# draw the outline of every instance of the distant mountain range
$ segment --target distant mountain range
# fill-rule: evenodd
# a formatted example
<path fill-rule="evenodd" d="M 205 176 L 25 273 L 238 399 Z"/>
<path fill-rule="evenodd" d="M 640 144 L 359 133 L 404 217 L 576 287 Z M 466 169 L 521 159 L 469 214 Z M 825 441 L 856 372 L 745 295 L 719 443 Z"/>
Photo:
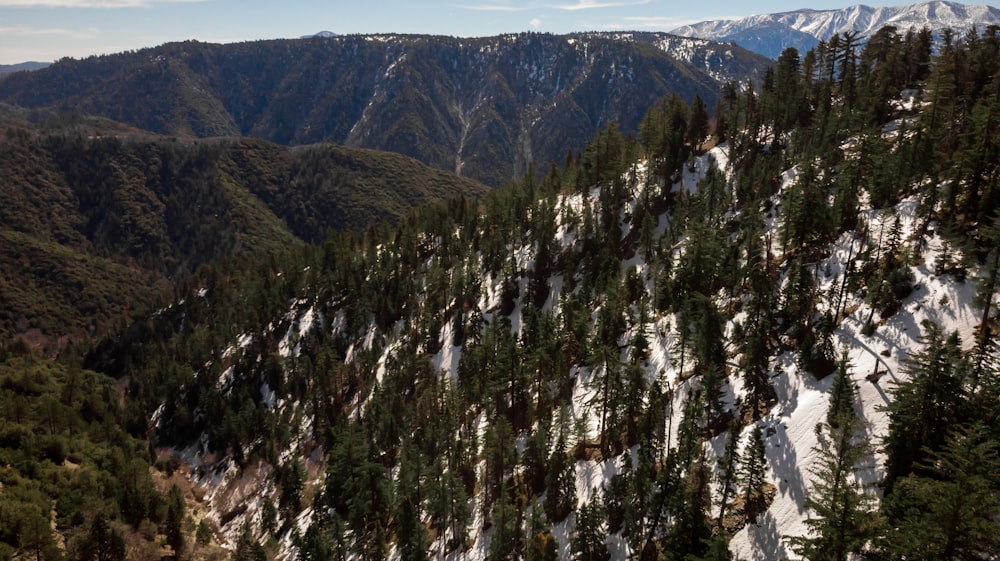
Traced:
<path fill-rule="evenodd" d="M 52 63 L 44 62 L 38 62 L 33 61 L 7 65 L 0 65 L 0 78 L 11 73 L 22 71 L 32 71 L 44 68 L 50 65 Z"/>
<path fill-rule="evenodd" d="M 785 48 L 794 47 L 803 52 L 839 33 L 855 30 L 862 39 L 869 36 L 884 26 L 893 25 L 903 32 L 911 28 L 919 29 L 926 26 L 937 35 L 947 27 L 961 33 L 974 24 L 982 31 L 987 25 L 1000 25 L 1000 9 L 985 5 L 968 5 L 943 1 L 931 1 L 911 5 L 875 8 L 863 5 L 857 5 L 837 10 L 818 10 L 806 9 L 782 13 L 758 15 L 740 19 L 707 21 L 680 27 L 671 32 L 677 35 L 722 41 L 731 41 L 745 48 L 771 58 L 776 59 Z"/>
<path fill-rule="evenodd" d="M 569 150 L 579 151 L 598 130 L 615 121 L 625 133 L 634 132 L 647 109 L 658 99 L 675 93 L 689 103 L 697 95 L 713 108 L 723 81 L 745 81 L 761 76 L 769 61 L 764 57 L 732 45 L 655 33 L 595 33 L 570 35 L 522 34 L 470 39 L 437 36 L 373 35 L 264 41 L 224 45 L 187 41 L 134 52 L 76 60 L 65 59 L 40 72 L 15 74 L 0 82 L 0 101 L 31 109 L 55 112 L 79 111 L 104 117 L 157 133 L 185 137 L 252 136 L 287 145 L 327 142 L 402 153 L 432 166 L 497 186 L 520 177 L 531 166 L 542 171 L 552 162 L 563 163 Z"/>

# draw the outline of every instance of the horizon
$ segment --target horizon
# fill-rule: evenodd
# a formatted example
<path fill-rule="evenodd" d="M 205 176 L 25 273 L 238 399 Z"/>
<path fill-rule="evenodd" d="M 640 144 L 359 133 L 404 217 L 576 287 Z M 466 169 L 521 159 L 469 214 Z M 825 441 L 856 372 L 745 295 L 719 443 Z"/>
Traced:
<path fill-rule="evenodd" d="M 627 31 L 668 31 L 692 23 L 806 9 L 833 10 L 861 4 L 874 7 L 910 5 L 916 2 L 888 2 L 829 1 L 820 6 L 804 6 L 801 0 L 772 0 L 751 5 L 733 0 L 722 0 L 709 4 L 672 5 L 664 0 L 432 0 L 418 4 L 396 0 L 379 0 L 361 5 L 332 5 L 316 0 L 290 0 L 279 5 L 261 0 L 240 1 L 236 0 L 0 0 L 0 64 L 10 65 L 28 62 L 53 62 L 67 57 L 76 59 L 135 50 L 189 40 L 221 44 L 274 39 L 295 39 L 327 31 L 340 35 L 395 34 L 437 35 L 475 38 L 525 32 L 560 33 Z M 985 5 L 981 3 L 959 3 L 967 5 Z"/>

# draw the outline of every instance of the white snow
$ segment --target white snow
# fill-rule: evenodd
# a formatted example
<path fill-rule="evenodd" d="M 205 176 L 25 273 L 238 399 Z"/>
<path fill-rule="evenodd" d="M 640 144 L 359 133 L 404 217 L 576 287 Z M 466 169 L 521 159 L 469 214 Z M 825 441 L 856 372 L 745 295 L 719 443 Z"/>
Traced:
<path fill-rule="evenodd" d="M 905 360 L 918 345 L 923 320 L 937 322 L 946 334 L 956 330 L 968 346 L 979 318 L 972 307 L 973 283 L 934 275 L 934 265 L 944 242 L 932 232 L 922 240 L 909 239 L 916 229 L 917 200 L 909 198 L 896 205 L 894 212 L 869 210 L 861 217 L 871 232 L 887 232 L 897 214 L 900 219 L 902 244 L 913 249 L 914 290 L 894 316 L 882 319 L 870 309 L 860 293 L 845 292 L 844 317 L 834 333 L 835 349 L 847 351 L 858 395 L 857 407 L 876 450 L 858 469 L 857 479 L 867 491 L 877 495 L 884 459 L 877 449 L 879 436 L 886 433 L 888 420 L 882 407 L 892 400 L 892 382 L 906 378 Z M 779 402 L 759 423 L 765 437 L 768 477 L 778 490 L 768 511 L 736 534 L 729 545 L 737 558 L 751 560 L 795 559 L 784 539 L 806 533 L 806 501 L 818 444 L 816 426 L 825 416 L 832 375 L 820 380 L 799 368 L 797 354 L 786 352 L 772 359 L 770 375 Z M 648 381 L 657 380 L 671 395 L 668 405 L 668 439 L 675 443 L 684 401 L 699 380 L 681 378 L 673 315 L 652 313 L 644 325 L 631 324 L 622 339 L 622 360 L 628 360 L 627 339 L 640 329 L 648 336 L 649 356 L 642 364 Z M 600 428 L 598 389 L 603 368 L 574 367 L 570 373 L 575 380 L 570 412 L 571 426 L 582 425 L 586 442 L 596 442 Z M 834 309 L 849 256 L 857 260 L 858 232 L 847 232 L 829 246 L 828 256 L 816 265 L 820 312 Z M 373 323 L 353 337 L 344 360 L 353 362 L 361 349 L 372 349 L 376 338 L 385 345 L 372 373 L 376 384 L 380 383 L 394 354 L 404 347 L 408 320 L 400 320 L 390 333 L 378 333 Z M 578 505 L 604 493 L 605 487 L 629 456 L 601 461 L 578 461 L 575 466 Z M 583 193 L 561 197 L 555 205 L 557 248 L 568 249 L 577 244 L 577 228 L 562 219 L 573 213 L 579 219 L 585 204 L 594 209 L 599 205 L 600 186 Z M 282 357 L 298 356 L 300 341 L 319 324 L 316 308 L 296 300 L 285 317 L 288 327 L 278 346 Z M 729 173 L 728 147 L 721 145 L 685 165 L 673 191 L 695 192 L 713 160 L 724 173 Z M 456 383 L 463 347 L 453 345 L 452 321 L 442 320 L 439 349 L 431 358 L 431 365 L 447 383 Z M 490 532 L 481 532 L 484 522 L 478 496 L 469 499 L 473 519 L 470 529 L 471 548 L 444 556 L 451 561 L 481 561 L 489 550 Z M 484 277 L 478 307 L 484 318 L 492 323 L 499 306 L 502 277 Z M 743 380 L 732 374 L 724 386 L 724 407 L 733 410 L 746 394 Z M 576 516 L 552 527 L 562 559 L 567 559 Z M 534 265 L 534 248 L 517 241 L 509 250 L 518 271 L 527 271 Z M 559 301 L 568 281 L 558 274 L 549 279 L 552 290 L 544 308 L 559 316 Z M 238 474 L 223 470 L 200 479 L 208 489 L 231 488 Z M 623 272 L 635 268 L 650 293 L 654 288 L 648 266 L 637 256 L 622 263 Z M 512 332 L 520 335 L 523 297 L 527 287 L 527 276 L 519 277 L 521 295 L 510 317 Z M 615 561 L 634 555 L 619 534 L 607 539 Z M 645 165 L 636 167 L 632 197 L 636 197 L 647 182 Z M 285 407 L 266 384 L 259 389 L 264 403 L 271 408 Z M 705 445 L 710 459 L 720 456 L 727 436 L 719 436 Z M 764 237 L 776 237 L 780 212 L 766 216 Z M 200 452 L 204 447 L 184 451 L 192 466 L 209 465 Z M 781 191 L 796 183 L 799 171 L 793 167 L 781 175 Z M 311 521 L 312 511 L 303 512 L 295 522 L 303 532 Z M 482 437 L 490 420 L 480 412 L 475 425 Z M 626 218 L 634 211 L 634 201 L 620 215 L 625 233 L 631 225 Z M 218 380 L 223 389 L 232 382 L 233 370 L 230 366 Z M 869 337 L 861 333 L 869 315 L 878 327 Z M 334 317 L 333 330 L 339 334 L 346 326 L 342 313 Z M 246 348 L 253 339 L 244 333 L 231 350 Z M 289 558 L 293 551 L 283 538 L 280 558 Z M 355 414 L 363 418 L 367 397 L 361 396 Z M 657 232 L 663 232 L 670 220 L 665 215 L 658 218 Z M 736 313 L 725 329 L 731 339 L 734 322 L 744 318 Z M 877 368 L 886 375 L 874 382 L 866 378 Z M 753 427 L 746 426 L 738 437 L 745 444 Z M 440 551 L 447 534 L 431 545 L 431 552 Z M 300 419 L 299 434 L 308 434 L 308 420 Z M 294 444 L 282 456 L 298 452 Z M 231 536 L 237 521 L 224 530 Z M 601 311 L 598 303 L 592 317 Z M 780 193 L 771 202 L 780 202 Z"/>

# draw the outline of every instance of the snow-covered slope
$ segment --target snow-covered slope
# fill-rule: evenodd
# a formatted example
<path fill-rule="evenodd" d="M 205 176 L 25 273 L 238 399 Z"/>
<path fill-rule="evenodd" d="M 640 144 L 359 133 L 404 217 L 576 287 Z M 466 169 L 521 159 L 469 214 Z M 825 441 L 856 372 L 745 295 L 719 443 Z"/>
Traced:
<path fill-rule="evenodd" d="M 794 47 L 802 51 L 837 34 L 849 31 L 857 32 L 860 38 L 868 37 L 884 26 L 894 25 L 902 32 L 911 28 L 919 29 L 926 26 L 936 34 L 947 28 L 962 32 L 974 24 L 981 30 L 988 25 L 1000 23 L 1000 9 L 985 5 L 970 5 L 937 0 L 912 5 L 880 7 L 857 5 L 837 10 L 818 10 L 806 9 L 782 13 L 757 15 L 741 19 L 707 21 L 680 27 L 671 32 L 679 35 L 732 42 L 774 59 L 787 47 Z"/>
<path fill-rule="evenodd" d="M 914 252 L 915 289 L 892 318 L 878 318 L 861 294 L 848 294 L 843 309 L 848 310 L 834 334 L 834 343 L 850 360 L 865 432 L 874 444 L 887 432 L 887 418 L 881 408 L 891 401 L 893 384 L 907 377 L 903 362 L 918 348 L 924 320 L 935 322 L 947 333 L 957 331 L 967 347 L 971 342 L 978 315 L 972 308 L 974 283 L 934 274 L 942 242 L 934 233 L 917 237 L 917 200 L 908 197 L 891 209 L 863 211 L 870 232 L 888 232 L 898 215 L 902 238 Z M 737 532 L 729 547 L 739 559 L 764 561 L 795 557 L 786 547 L 785 537 L 806 534 L 806 498 L 810 490 L 818 440 L 816 426 L 826 414 L 832 375 L 820 380 L 800 367 L 797 352 L 789 350 L 772 358 L 770 377 L 778 401 L 761 420 L 749 423 L 738 436 L 744 448 L 755 425 L 764 433 L 769 480 L 777 490 L 773 502 L 761 516 Z M 270 469 L 237 470 L 232 467 L 211 466 L 198 451 L 202 441 L 184 452 L 185 463 L 194 466 L 212 509 L 211 516 L 232 544 L 246 519 L 258 525 L 262 507 L 261 498 L 276 493 Z M 671 389 L 669 438 L 676 442 L 685 399 L 700 382 L 679 366 L 675 315 L 667 314 L 629 323 L 628 335 L 641 331 L 649 335 L 649 354 L 642 366 L 646 377 Z M 845 233 L 830 246 L 825 259 L 816 265 L 820 312 L 833 309 L 833 295 L 848 270 L 848 259 L 857 260 L 856 246 L 865 245 L 857 231 Z M 599 433 L 595 379 L 601 371 L 575 365 L 571 414 L 588 442 L 595 442 Z M 579 505 L 606 493 L 610 481 L 637 452 L 608 459 L 583 459 L 576 462 L 576 491 Z M 308 300 L 292 301 L 282 324 L 289 326 L 278 346 L 283 357 L 298 356 L 298 342 L 325 323 Z M 475 507 L 467 547 L 442 557 L 453 561 L 486 559 L 492 534 L 488 522 Z M 463 347 L 452 344 L 452 329 L 449 323 L 440 332 L 440 349 L 429 360 L 442 380 L 456 383 Z M 673 191 L 693 192 L 713 162 L 725 170 L 729 147 L 722 145 L 686 165 Z M 379 381 L 401 347 L 392 334 L 377 335 L 374 325 L 365 336 L 354 339 L 344 358 L 345 364 L 371 349 L 374 337 L 389 337 L 376 364 Z M 304 439 L 281 453 L 283 458 L 302 454 L 309 487 L 320 486 L 324 467 L 321 451 L 307 447 Z M 486 274 L 478 308 L 488 323 L 500 318 L 502 280 Z M 562 196 L 557 203 L 558 215 L 600 206 L 601 186 L 583 193 Z M 860 465 L 858 478 L 864 489 L 877 496 L 884 460 L 877 452 Z M 573 516 L 551 527 L 562 559 L 568 559 L 575 520 Z M 740 376 L 730 375 L 725 386 L 727 407 L 737 414 L 747 395 Z M 633 193 L 620 218 L 626 237 L 631 226 L 628 218 L 637 204 L 640 186 L 646 181 L 644 164 L 634 170 Z M 638 254 L 620 262 L 624 271 L 634 271 L 652 292 L 653 272 Z M 612 559 L 625 560 L 636 555 L 620 532 L 607 537 Z M 565 288 L 561 275 L 549 278 L 551 292 L 545 308 L 559 314 Z M 532 245 L 511 246 L 517 270 L 531 270 L 535 256 Z M 557 222 L 554 243 L 563 249 L 578 242 L 573 228 Z M 523 299 L 519 299 L 508 317 L 514 334 L 525 337 Z M 290 531 L 280 537 L 280 558 L 293 559 L 297 553 Z M 727 437 L 724 433 L 705 444 L 710 461 L 721 455 Z M 294 524 L 301 534 L 316 520 L 309 507 L 299 514 Z M 796 182 L 795 168 L 784 172 L 782 190 L 773 198 L 776 206 L 781 204 L 783 191 Z M 238 353 L 250 344 L 250 335 L 244 335 L 226 353 Z M 279 410 L 299 406 L 269 397 L 267 407 Z M 767 237 L 776 236 L 778 220 L 774 215 L 767 217 Z M 877 328 L 869 336 L 862 333 L 866 321 L 873 316 Z M 668 227 L 669 214 L 662 214 L 656 221 L 659 233 Z M 295 432 L 304 436 L 311 432 L 307 415 Z M 444 550 L 444 536 L 431 544 L 431 551 Z M 738 315 L 730 318 L 724 331 L 731 334 Z M 368 402 L 359 402 L 355 411 L 364 417 Z M 484 435 L 489 421 L 483 417 L 477 422 Z M 529 280 L 523 276 L 519 281 L 523 294 Z M 337 331 L 344 324 L 336 319 L 330 324 Z M 233 372 L 222 373 L 230 384 Z M 273 395 L 266 384 L 261 394 Z M 627 345 L 621 359 L 628 360 Z"/>
<path fill-rule="evenodd" d="M 935 262 L 939 257 L 943 241 L 933 234 L 925 238 L 912 238 L 918 264 L 912 268 L 916 281 L 914 292 L 905 299 L 900 312 L 883 321 L 872 335 L 863 335 L 863 326 L 872 309 L 856 297 L 846 304 L 852 310 L 834 332 L 836 349 L 845 351 L 850 361 L 866 432 L 877 451 L 860 466 L 857 476 L 861 486 L 873 495 L 879 495 L 885 458 L 878 450 L 878 441 L 888 433 L 888 419 L 883 407 L 891 403 L 894 384 L 908 378 L 904 364 L 908 357 L 921 347 L 922 323 L 929 321 L 939 325 L 945 333 L 958 332 L 966 349 L 972 346 L 977 315 L 972 308 L 974 283 L 956 281 L 953 277 L 935 275 Z M 786 548 L 785 537 L 807 535 L 805 499 L 811 487 L 818 443 L 816 428 L 827 412 L 832 376 L 818 381 L 809 373 L 798 369 L 794 355 L 786 354 L 778 357 L 774 364 L 772 382 L 778 393 L 778 405 L 760 422 L 765 432 L 771 482 L 778 488 L 773 504 L 757 521 L 746 526 L 731 541 L 730 548 L 739 559 L 762 561 L 796 557 Z M 831 256 L 818 265 L 822 291 L 834 292 L 845 269 L 851 245 L 858 242 L 854 232 L 845 234 L 832 246 Z M 912 198 L 903 201 L 891 211 L 868 211 L 864 213 L 873 231 L 888 230 L 893 216 L 899 216 L 905 237 L 914 233 L 917 201 Z"/>

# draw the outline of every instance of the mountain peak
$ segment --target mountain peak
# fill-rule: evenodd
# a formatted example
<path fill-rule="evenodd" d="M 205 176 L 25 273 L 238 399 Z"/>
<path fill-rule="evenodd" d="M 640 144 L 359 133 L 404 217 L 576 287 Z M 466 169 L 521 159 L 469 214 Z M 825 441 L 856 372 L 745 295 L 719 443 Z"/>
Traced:
<path fill-rule="evenodd" d="M 329 31 L 325 30 L 314 34 L 301 36 L 300 38 L 304 39 L 317 38 L 328 38 L 337 37 L 339 34 Z"/>
<path fill-rule="evenodd" d="M 743 47 L 775 59 L 785 48 L 792 47 L 805 51 L 837 34 L 849 31 L 857 32 L 861 39 L 867 38 L 886 25 L 894 25 L 902 30 L 927 27 L 936 34 L 946 29 L 964 30 L 974 25 L 980 27 L 1000 23 L 1000 10 L 989 5 L 968 5 L 940 0 L 934 0 L 903 6 L 873 7 L 861 4 L 834 10 L 805 9 L 779 13 L 755 15 L 740 19 L 707 21 L 680 27 L 671 32 L 676 34 L 720 41 L 732 41 Z"/>

